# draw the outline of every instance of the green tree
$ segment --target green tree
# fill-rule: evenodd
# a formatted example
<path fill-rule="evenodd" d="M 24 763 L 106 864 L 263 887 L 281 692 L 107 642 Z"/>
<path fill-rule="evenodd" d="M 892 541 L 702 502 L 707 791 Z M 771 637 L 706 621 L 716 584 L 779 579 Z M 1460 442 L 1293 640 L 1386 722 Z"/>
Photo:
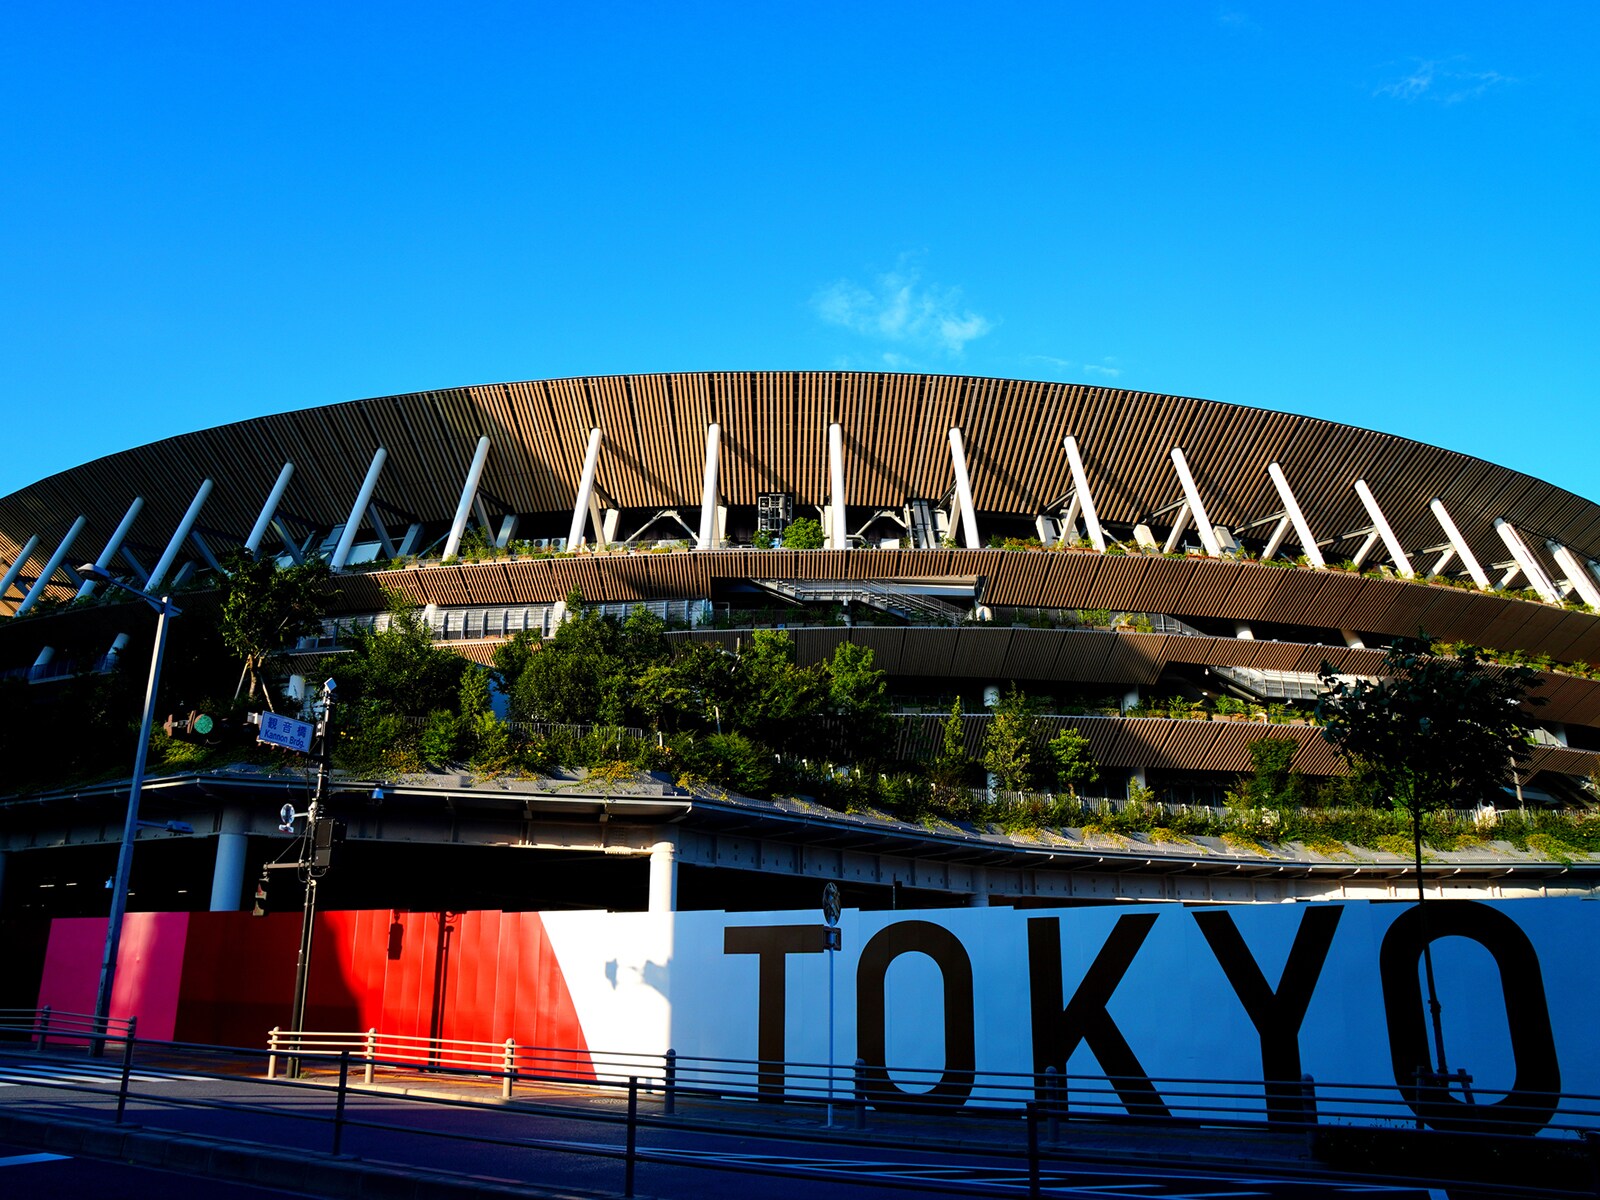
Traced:
<path fill-rule="evenodd" d="M 822 548 L 824 544 L 824 536 L 820 522 L 813 518 L 803 517 L 791 522 L 783 531 L 782 542 L 784 548 L 801 550 Z"/>
<path fill-rule="evenodd" d="M 457 707 L 461 677 L 468 664 L 463 657 L 434 645 L 432 632 L 414 611 L 397 602 L 384 629 L 353 628 L 347 635 L 349 653 L 323 660 L 322 671 L 338 680 L 340 702 L 358 721 L 367 715 L 393 715 L 422 718 L 439 708 L 450 712 Z"/>
<path fill-rule="evenodd" d="M 777 750 L 785 752 L 807 750 L 815 736 L 814 719 L 826 705 L 828 693 L 822 670 L 797 666 L 794 642 L 786 631 L 756 630 L 741 650 L 733 668 L 731 713 L 726 706 L 722 711 L 723 722 Z"/>
<path fill-rule="evenodd" d="M 512 719 L 576 723 L 622 723 L 611 711 L 626 694 L 626 681 L 619 682 L 625 664 L 619 652 L 621 640 L 618 624 L 590 609 L 569 604 L 568 616 L 547 639 L 537 642 L 537 650 L 521 658 L 521 670 L 508 689 Z M 508 659 L 520 652 L 512 651 Z"/>
<path fill-rule="evenodd" d="M 1304 789 L 1302 779 L 1291 767 L 1300 743 L 1289 737 L 1260 737 L 1249 743 L 1249 750 L 1253 768 L 1251 776 L 1244 782 L 1244 793 L 1253 808 L 1285 808 L 1302 802 Z"/>
<path fill-rule="evenodd" d="M 273 709 L 272 688 L 265 686 L 264 668 L 271 655 L 285 648 L 296 639 L 317 629 L 333 596 L 327 563 L 319 559 L 284 568 L 271 558 L 258 559 L 241 549 L 224 560 L 229 579 L 220 608 L 219 627 L 225 645 L 243 660 L 240 688 L 248 676 L 250 700 L 255 700 L 259 686 L 268 709 Z"/>
<path fill-rule="evenodd" d="M 986 770 L 995 777 L 1001 789 L 1008 791 L 1024 791 L 1031 785 L 1033 773 L 1033 749 L 1037 719 L 1033 702 L 1013 685 L 992 710 L 992 716 L 985 734 L 983 764 Z"/>
<path fill-rule="evenodd" d="M 1099 775 L 1098 765 L 1091 752 L 1089 737 L 1070 727 L 1063 730 L 1050 740 L 1048 747 L 1055 769 L 1057 787 L 1076 797 L 1080 788 L 1098 781 Z"/>
<path fill-rule="evenodd" d="M 959 800 L 973 762 L 965 749 L 962 702 L 958 696 L 953 702 L 948 716 L 942 728 L 941 748 L 930 766 L 929 775 L 934 797 L 948 806 Z"/>
<path fill-rule="evenodd" d="M 891 729 L 886 672 L 875 668 L 875 656 L 872 648 L 842 641 L 836 648 L 827 669 L 828 711 L 839 722 L 841 742 L 851 762 L 876 762 L 888 756 Z"/>
<path fill-rule="evenodd" d="M 1502 796 L 1511 773 L 1530 756 L 1524 707 L 1544 704 L 1544 698 L 1528 694 L 1542 682 L 1535 670 L 1522 666 L 1499 668 L 1487 664 L 1476 647 L 1459 646 L 1456 658 L 1434 655 L 1432 640 L 1423 635 L 1418 639 L 1399 639 L 1385 652 L 1378 679 L 1342 679 L 1326 661 L 1318 671 L 1322 689 L 1316 711 L 1324 736 L 1350 764 L 1384 789 L 1396 807 L 1410 816 L 1419 907 L 1423 906 L 1422 825 L 1424 813 L 1443 806 L 1490 802 Z M 1418 1064 L 1419 1070 L 1439 1076 L 1448 1074 L 1430 945 L 1424 931 L 1424 960 L 1437 1066 Z"/>

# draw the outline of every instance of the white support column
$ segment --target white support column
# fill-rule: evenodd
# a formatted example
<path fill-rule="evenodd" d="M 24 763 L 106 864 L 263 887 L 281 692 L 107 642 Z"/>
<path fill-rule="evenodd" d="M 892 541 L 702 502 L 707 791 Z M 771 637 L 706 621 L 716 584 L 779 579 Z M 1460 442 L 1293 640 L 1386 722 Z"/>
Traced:
<path fill-rule="evenodd" d="M 300 545 L 296 543 L 289 528 L 285 522 L 275 517 L 272 522 L 272 527 L 278 534 L 283 542 L 285 550 L 297 566 L 304 562 L 304 553 Z"/>
<path fill-rule="evenodd" d="M 257 555 L 262 541 L 271 526 L 288 485 L 294 473 L 294 463 L 285 462 L 244 544 L 245 551 L 253 557 Z"/>
<path fill-rule="evenodd" d="M 677 875 L 676 844 L 674 840 L 666 839 L 655 842 L 651 847 L 648 886 L 648 911 L 655 913 L 674 912 L 677 907 Z"/>
<path fill-rule="evenodd" d="M 386 459 L 386 449 L 380 446 L 375 452 L 351 509 L 349 518 L 342 532 L 329 564 L 331 571 L 338 572 L 343 570 L 354 545 L 364 515 L 369 507 L 376 484 Z"/>
<path fill-rule="evenodd" d="M 130 640 L 130 635 L 125 632 L 120 632 L 113 638 L 105 658 L 105 665 L 107 670 L 114 669 Z"/>
<path fill-rule="evenodd" d="M 1591 608 L 1600 609 L 1600 589 L 1583 564 L 1571 549 L 1553 540 L 1547 540 L 1546 545 L 1552 556 L 1566 574 L 1569 582 Z"/>
<path fill-rule="evenodd" d="M 1192 511 L 1190 505 L 1186 502 L 1181 504 L 1175 515 L 1167 538 L 1161 549 L 1162 554 L 1169 554 L 1174 553 L 1180 544 L 1182 536 L 1187 530 L 1191 521 Z"/>
<path fill-rule="evenodd" d="M 620 522 L 621 510 L 614 508 L 605 508 L 600 523 L 602 545 L 608 545 L 616 541 L 618 528 Z"/>
<path fill-rule="evenodd" d="M 714 423 L 707 426 L 705 449 L 705 457 L 700 520 L 696 546 L 697 550 L 715 549 L 719 542 L 716 525 L 718 513 L 720 455 L 720 426 Z"/>
<path fill-rule="evenodd" d="M 1070 539 L 1075 541 L 1078 537 L 1078 521 L 1083 512 L 1082 494 L 1074 490 L 1067 509 L 1061 519 L 1061 526 L 1059 534 L 1059 540 L 1063 545 Z"/>
<path fill-rule="evenodd" d="M 136 580 L 142 588 L 148 586 L 150 578 L 150 572 L 144 568 L 137 556 L 125 545 L 118 551 L 133 573 Z"/>
<path fill-rule="evenodd" d="M 1181 448 L 1174 447 L 1171 452 L 1171 458 L 1205 551 L 1209 556 L 1220 557 L 1222 553 L 1220 544 L 1208 516 Z"/>
<path fill-rule="evenodd" d="M 964 531 L 966 548 L 971 549 L 982 548 L 975 513 L 962 436 L 960 428 L 951 428 L 948 435 L 958 503 Z"/>
<path fill-rule="evenodd" d="M 1415 574 L 1410 562 L 1366 482 L 1358 478 L 1353 487 L 1372 520 L 1375 529 L 1381 537 L 1388 552 L 1400 575 L 1404 578 L 1413 578 Z"/>
<path fill-rule="evenodd" d="M 1324 569 L 1326 564 L 1315 538 L 1279 464 L 1273 461 L 1268 468 L 1269 476 L 1279 494 L 1287 515 L 1292 523 L 1307 560 L 1317 569 Z"/>
<path fill-rule="evenodd" d="M 94 565 L 103 570 L 109 570 L 112 563 L 123 542 L 144 505 L 143 497 L 135 497 L 129 508 L 96 560 Z M 95 589 L 97 582 L 93 579 L 87 579 L 82 582 L 77 593 L 79 598 L 91 595 Z M 0 596 L 3 596 L 4 589 L 0 589 Z"/>
<path fill-rule="evenodd" d="M 37 548 L 39 541 L 38 536 L 30 536 L 0 580 L 0 601 L 4 600 L 15 582 Z"/>
<path fill-rule="evenodd" d="M 567 541 L 567 550 L 576 550 L 582 542 L 585 520 L 591 504 L 602 437 L 600 428 L 592 428 L 589 435 L 582 470 Z M 596 521 L 595 535 L 601 538 L 602 532 Z"/>
<path fill-rule="evenodd" d="M 1488 576 L 1472 552 L 1442 501 L 1437 497 L 1430 500 L 1429 505 L 1454 550 L 1480 590 L 1488 590 L 1490 586 Z M 1437 574 L 1447 558 L 1441 558 L 1440 563 L 1435 566 L 1433 573 Z"/>
<path fill-rule="evenodd" d="M 53 575 L 61 565 L 74 542 L 86 523 L 86 518 L 80 514 L 76 519 L 39 574 L 36 580 L 16 609 L 15 615 L 19 617 L 27 613 L 44 593 Z"/>
<path fill-rule="evenodd" d="M 1351 561 L 1357 571 L 1361 570 L 1367 558 L 1380 540 L 1379 530 L 1373 529 L 1366 536 Z"/>
<path fill-rule="evenodd" d="M 1501 518 L 1495 518 L 1494 527 L 1532 587 L 1551 604 L 1560 604 L 1560 594 L 1546 571 L 1523 541 L 1519 532 L 1508 522 Z"/>
<path fill-rule="evenodd" d="M 1277 523 L 1264 548 L 1261 556 L 1263 561 L 1270 560 L 1276 556 L 1283 544 L 1292 525 L 1291 517 L 1285 515 Z"/>
<path fill-rule="evenodd" d="M 1102 552 L 1106 551 L 1106 541 L 1103 530 L 1098 520 L 1097 513 L 1087 481 L 1086 474 L 1079 447 L 1075 437 L 1068 435 L 1063 440 L 1076 495 L 1081 503 L 1082 513 L 1089 539 L 1094 548 Z"/>
<path fill-rule="evenodd" d="M 215 912 L 235 911 L 239 909 L 243 891 L 248 843 L 246 820 L 242 809 L 230 806 L 224 809 L 220 833 L 218 837 L 209 910 Z"/>
<path fill-rule="evenodd" d="M 457 553 L 477 492 L 482 473 L 486 464 L 492 441 L 485 435 L 479 439 L 465 479 L 460 497 L 444 547 L 442 557 L 454 557 Z"/>
<path fill-rule="evenodd" d="M 847 524 L 841 425 L 834 423 L 829 426 L 830 530 L 829 549 L 847 549 L 849 544 Z"/>
<path fill-rule="evenodd" d="M 1456 556 L 1458 552 L 1454 546 L 1447 546 L 1442 552 L 1429 569 L 1427 573 L 1429 577 L 1439 576 Z"/>
<path fill-rule="evenodd" d="M 203 481 L 176 529 L 163 554 L 151 571 L 144 589 L 158 595 L 161 586 L 165 581 L 202 508 L 213 488 L 213 481 L 208 478 Z"/>
<path fill-rule="evenodd" d="M 377 503 L 370 503 L 367 509 L 367 517 L 372 525 L 384 556 L 391 559 L 396 556 L 396 548 L 383 520 Z"/>

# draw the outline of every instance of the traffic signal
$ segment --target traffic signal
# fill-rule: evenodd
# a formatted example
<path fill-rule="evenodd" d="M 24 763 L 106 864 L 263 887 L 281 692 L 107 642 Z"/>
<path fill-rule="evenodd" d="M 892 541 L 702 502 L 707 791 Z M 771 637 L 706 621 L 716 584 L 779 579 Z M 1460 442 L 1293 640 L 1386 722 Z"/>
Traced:
<path fill-rule="evenodd" d="M 318 821 L 315 827 L 313 839 L 312 865 L 316 868 L 325 868 L 331 865 L 334 849 L 344 843 L 346 834 L 345 823 L 334 820 L 325 819 Z"/>
<path fill-rule="evenodd" d="M 205 737 L 211 734 L 216 727 L 216 723 L 211 715 L 191 710 L 186 717 L 173 714 L 169 715 L 163 723 L 162 728 L 168 737 L 181 737 L 188 738 Z"/>
<path fill-rule="evenodd" d="M 267 886 L 267 877 L 264 873 L 257 883 L 254 894 L 254 904 L 252 910 L 252 917 L 262 917 L 266 916 Z"/>

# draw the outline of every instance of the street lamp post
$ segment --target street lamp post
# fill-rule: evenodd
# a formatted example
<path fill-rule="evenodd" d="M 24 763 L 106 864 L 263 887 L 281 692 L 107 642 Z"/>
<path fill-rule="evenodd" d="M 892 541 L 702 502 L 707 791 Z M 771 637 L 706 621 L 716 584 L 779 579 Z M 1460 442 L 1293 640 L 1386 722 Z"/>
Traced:
<path fill-rule="evenodd" d="M 96 998 L 94 1054 L 102 1054 L 108 1029 L 116 965 L 125 913 L 135 839 L 139 825 L 139 809 L 169 620 L 182 612 L 166 595 L 156 598 L 113 577 L 104 569 L 93 563 L 79 567 L 79 574 L 101 581 L 144 600 L 158 613 L 155 640 L 132 777 L 130 781 L 128 804 L 116 869 L 111 885 L 111 898 L 106 936 Z"/>

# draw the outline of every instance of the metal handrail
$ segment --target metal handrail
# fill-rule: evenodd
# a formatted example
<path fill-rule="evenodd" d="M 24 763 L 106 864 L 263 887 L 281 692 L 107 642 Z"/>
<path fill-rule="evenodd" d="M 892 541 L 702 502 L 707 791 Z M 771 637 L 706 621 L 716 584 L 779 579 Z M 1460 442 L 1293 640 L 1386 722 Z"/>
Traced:
<path fill-rule="evenodd" d="M 518 1046 L 513 1039 L 490 1042 L 377 1033 L 369 1031 L 271 1031 L 268 1051 L 284 1056 L 349 1052 L 370 1085 L 379 1068 L 410 1072 L 447 1070 L 501 1079 L 503 1096 L 511 1097 L 518 1082 L 612 1086 L 631 1079 L 646 1091 L 663 1091 L 669 1111 L 679 1096 L 823 1102 L 831 1096 L 840 1104 L 951 1113 L 951 1106 L 937 1097 L 921 1098 L 952 1074 L 944 1067 L 754 1060 L 663 1053 L 599 1051 L 564 1047 Z M 1128 1081 L 1097 1075 L 1048 1072 L 967 1071 L 954 1073 L 965 1093 L 962 1107 L 976 1111 L 1015 1110 L 1034 1102 L 1077 1118 L 1150 1116 L 1158 1110 L 1177 1120 L 1246 1124 L 1416 1124 L 1416 1106 L 1469 1103 L 1480 1108 L 1492 1105 L 1500 1118 L 1558 1109 L 1546 1130 L 1575 1136 L 1600 1127 L 1600 1094 L 1540 1093 L 1474 1085 L 1464 1094 L 1460 1080 L 1423 1081 L 1415 1085 L 1335 1081 L 1150 1077 L 1138 1083 L 1153 1090 L 1151 1104 L 1124 1099 Z M 1509 1103 L 1514 1094 L 1528 1101 L 1523 1105 Z"/>
<path fill-rule="evenodd" d="M 750 1130 L 744 1120 L 729 1129 L 674 1116 L 674 1091 L 665 1088 L 648 1110 L 641 1103 L 644 1081 L 632 1075 L 606 1090 L 621 1103 L 560 1105 L 521 1098 L 497 1111 L 583 1121 L 617 1130 L 618 1143 L 556 1140 L 472 1122 L 469 1128 L 435 1128 L 383 1120 L 381 1110 L 352 1113 L 348 1103 L 358 1095 L 351 1068 L 360 1064 L 347 1047 L 334 1054 L 305 1054 L 326 1075 L 317 1083 L 274 1079 L 259 1086 L 286 1089 L 337 1089 L 333 1105 L 263 1104 L 263 1100 L 133 1090 L 136 1045 L 159 1072 L 179 1061 L 202 1078 L 237 1079 L 238 1074 L 189 1066 L 200 1055 L 220 1055 L 255 1063 L 271 1054 L 266 1050 L 137 1039 L 130 1033 L 123 1045 L 120 1069 L 92 1078 L 70 1070 L 54 1078 L 27 1065 L 16 1068 L 30 1086 L 115 1097 L 113 1121 L 121 1124 L 129 1099 L 170 1107 L 227 1111 L 259 1117 L 264 1110 L 282 1118 L 314 1123 L 330 1130 L 332 1154 L 339 1155 L 346 1130 L 358 1129 L 617 1160 L 623 1167 L 623 1194 L 633 1195 L 636 1164 L 695 1165 L 747 1173 L 816 1179 L 824 1177 L 803 1153 L 788 1166 L 783 1158 L 729 1162 L 716 1155 L 690 1160 L 672 1151 L 639 1146 L 638 1132 L 645 1129 L 692 1130 L 699 1134 L 747 1137 Z M 1070 1142 L 1059 1142 L 1064 1122 L 1088 1116 L 1080 1107 L 1088 1080 L 1111 1092 L 1118 1081 L 1084 1076 L 1059 1077 L 1049 1070 L 1039 1076 L 1017 1072 L 983 1073 L 982 1078 L 1013 1081 L 1020 1104 L 963 1111 L 937 1105 L 941 1131 L 950 1119 L 983 1119 L 985 1134 L 969 1152 L 977 1159 L 1012 1165 L 1005 1169 L 1026 1173 L 1031 1194 L 1040 1195 L 1041 1166 L 1073 1152 Z M 904 1147 L 904 1127 L 896 1125 L 874 1135 L 865 1131 L 867 1108 L 881 1105 L 870 1089 L 858 1088 L 837 1100 L 857 1113 L 854 1133 L 831 1122 L 823 1129 L 788 1121 L 762 1123 L 767 1139 L 799 1145 L 842 1143 L 885 1151 Z M 684 1055 L 684 1066 L 747 1081 L 766 1067 L 806 1073 L 820 1064 L 778 1063 Z M 1254 1088 L 1267 1086 L 1256 1080 L 1190 1080 L 1162 1078 L 1147 1081 L 1162 1086 L 1166 1101 L 1197 1094 L 1240 1101 L 1237 1091 L 1225 1095 L 1216 1090 L 1225 1085 Z M 450 1107 L 482 1111 L 493 1102 L 465 1095 L 407 1089 L 385 1094 L 392 1102 L 423 1107 Z M 943 1180 L 918 1177 L 917 1190 L 1013 1195 L 1021 1180 Z M 1324 1108 L 1303 1109 L 1299 1120 L 1279 1123 L 1279 1133 L 1332 1124 Z M 1252 1124 L 1235 1118 L 1245 1107 L 1235 1104 L 1232 1111 L 1215 1107 L 1204 1114 L 1205 1125 Z M 671 1080 L 680 1056 L 668 1053 L 619 1056 L 661 1061 Z M 892 1069 L 903 1084 L 916 1073 L 928 1080 L 944 1072 L 930 1068 Z M 1312 1087 L 1314 1099 L 1322 1100 L 1329 1085 L 1313 1085 L 1304 1080 L 1271 1085 L 1286 1089 Z M 302 1037 L 349 1040 L 349 1031 L 309 1031 Z M 1549 1094 L 1532 1099 L 1594 1102 L 1600 1097 Z M 574 1055 L 586 1052 L 565 1048 L 535 1048 L 546 1054 Z M 397 1034 L 393 1040 L 415 1044 L 439 1040 Z M 820 1109 L 822 1096 L 789 1097 Z M 1499 1136 L 1497 1142 L 1531 1144 L 1530 1138 Z M 1365 1085 L 1342 1085 L 1361 1091 L 1383 1091 L 1384 1085 Z M 466 1046 L 491 1047 L 494 1043 L 446 1039 Z M 1197 1120 L 1174 1112 L 1174 1119 L 1186 1127 Z M 914 1186 L 910 1181 L 889 1179 L 884 1186 Z M 154 1129 L 146 1113 L 140 1113 L 141 1125 Z M 1593 1118 L 1600 1115 L 1591 1103 L 1584 1111 Z M 1301 1170 L 1291 1164 L 1282 1168 L 1291 1176 Z M 862 1079 L 859 1062 L 854 1069 L 858 1085 Z M 1555 1194 L 1535 1186 L 1526 1191 Z M 1584 1131 L 1564 1124 L 1561 1131 Z M 12 1009 L 13 1018 L 30 1012 Z M 1193 1092 L 1177 1085 L 1195 1084 Z M 1402 1115 L 1391 1119 L 1409 1125 Z"/>
<path fill-rule="evenodd" d="M 0 1009 L 0 1033 L 24 1033 L 33 1042 L 35 1051 L 43 1052 L 50 1041 L 99 1045 L 131 1039 L 136 1029 L 137 1018 L 103 1017 L 93 1014 L 56 1010 L 51 1005 L 35 1009 Z"/>

